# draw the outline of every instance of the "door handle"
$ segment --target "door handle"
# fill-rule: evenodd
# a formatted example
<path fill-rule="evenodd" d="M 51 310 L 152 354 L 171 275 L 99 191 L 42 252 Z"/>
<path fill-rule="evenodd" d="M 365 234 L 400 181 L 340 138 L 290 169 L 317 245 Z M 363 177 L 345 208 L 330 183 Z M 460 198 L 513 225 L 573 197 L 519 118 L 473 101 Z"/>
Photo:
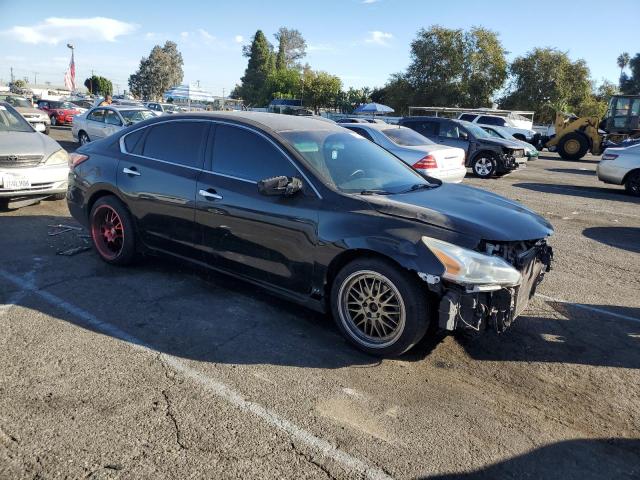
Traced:
<path fill-rule="evenodd" d="M 215 200 L 222 200 L 223 196 L 218 194 L 214 191 L 204 190 L 202 189 L 198 191 L 199 195 L 205 198 Z"/>
<path fill-rule="evenodd" d="M 135 167 L 130 168 L 126 168 L 126 166 L 123 170 L 123 173 L 134 176 L 139 176 L 142 174 L 136 170 Z"/>

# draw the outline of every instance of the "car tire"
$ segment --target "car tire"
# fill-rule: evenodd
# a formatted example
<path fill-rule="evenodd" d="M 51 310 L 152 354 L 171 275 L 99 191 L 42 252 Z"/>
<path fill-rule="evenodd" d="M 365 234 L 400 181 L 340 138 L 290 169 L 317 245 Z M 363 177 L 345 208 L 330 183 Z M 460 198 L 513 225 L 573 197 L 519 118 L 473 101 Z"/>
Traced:
<path fill-rule="evenodd" d="M 106 196 L 97 200 L 93 206 L 89 218 L 90 233 L 93 244 L 101 259 L 109 264 L 118 265 L 127 265 L 132 263 L 136 256 L 136 234 L 130 214 L 124 203 L 114 196 Z"/>
<path fill-rule="evenodd" d="M 333 317 L 339 329 L 348 341 L 361 350 L 374 356 L 389 357 L 401 355 L 411 348 L 423 338 L 429 325 L 429 312 L 426 293 L 422 287 L 418 278 L 403 270 L 386 260 L 373 258 L 364 258 L 352 261 L 341 269 L 333 281 L 330 298 Z"/>
<path fill-rule="evenodd" d="M 477 177 L 485 179 L 492 177 L 496 173 L 497 169 L 497 163 L 495 158 L 492 154 L 486 153 L 479 153 L 473 160 L 471 164 L 472 171 Z"/>
<path fill-rule="evenodd" d="M 627 193 L 633 196 L 640 196 L 640 170 L 636 170 L 629 173 L 626 178 L 624 183 L 625 189 Z"/>
<path fill-rule="evenodd" d="M 50 133 L 50 126 L 46 126 L 45 129 L 44 134 L 49 135 Z"/>
<path fill-rule="evenodd" d="M 56 193 L 47 198 L 49 200 L 57 201 L 66 199 L 66 193 Z"/>
<path fill-rule="evenodd" d="M 78 141 L 80 145 L 84 145 L 90 142 L 90 139 L 87 133 L 83 131 L 80 131 L 78 135 Z"/>
<path fill-rule="evenodd" d="M 57 126 L 57 120 L 55 115 L 50 116 L 51 126 Z"/>
<path fill-rule="evenodd" d="M 571 161 L 579 160 L 586 154 L 589 149 L 589 143 L 587 138 L 583 134 L 576 132 L 572 132 L 563 136 L 558 143 L 557 151 L 562 159 L 567 160 L 573 160 Z"/>

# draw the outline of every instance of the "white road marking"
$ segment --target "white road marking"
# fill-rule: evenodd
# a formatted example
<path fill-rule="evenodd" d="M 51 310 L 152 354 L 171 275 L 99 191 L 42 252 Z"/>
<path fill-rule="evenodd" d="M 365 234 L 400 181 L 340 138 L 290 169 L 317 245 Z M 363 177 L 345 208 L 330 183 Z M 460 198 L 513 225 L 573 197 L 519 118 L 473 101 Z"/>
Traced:
<path fill-rule="evenodd" d="M 616 313 L 602 308 L 576 303 L 571 302 L 547 296 L 542 294 L 536 293 L 535 296 L 546 300 L 554 302 L 567 304 L 573 306 L 577 308 L 607 315 L 612 317 L 635 322 L 640 322 L 640 318 L 633 317 L 622 314 Z"/>
<path fill-rule="evenodd" d="M 242 395 L 223 383 L 192 368 L 176 357 L 161 353 L 161 357 L 163 361 L 185 376 L 193 380 L 209 392 L 241 410 L 255 415 L 274 427 L 287 433 L 292 438 L 315 450 L 324 457 L 334 460 L 350 470 L 371 479 L 380 480 L 392 480 L 390 476 L 380 469 L 365 462 L 351 455 L 336 447 L 327 441 L 300 427 L 263 406 L 255 402 L 245 400 Z M 87 311 L 55 295 L 44 290 L 40 290 L 33 282 L 0 269 L 0 276 L 22 289 L 27 293 L 33 293 L 47 302 L 72 314 L 92 327 L 108 335 L 129 342 L 133 348 L 142 350 L 155 355 L 157 352 L 143 341 L 127 333 L 116 326 L 101 320 Z"/>
<path fill-rule="evenodd" d="M 20 303 L 27 294 L 28 293 L 25 289 L 17 291 L 7 299 L 7 303 L 0 306 L 0 317 L 8 313 L 12 308 Z M 41 258 L 37 257 L 34 257 L 34 265 L 32 269 L 24 275 L 25 280 L 30 283 L 34 282 L 36 269 L 39 269 L 40 265 Z"/>

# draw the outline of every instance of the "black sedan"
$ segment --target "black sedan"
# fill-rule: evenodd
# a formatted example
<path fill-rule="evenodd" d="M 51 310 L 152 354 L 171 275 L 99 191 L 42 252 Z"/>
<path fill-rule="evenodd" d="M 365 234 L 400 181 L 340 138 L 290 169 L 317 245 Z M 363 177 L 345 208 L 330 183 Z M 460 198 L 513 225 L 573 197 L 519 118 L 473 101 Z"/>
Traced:
<path fill-rule="evenodd" d="M 338 125 L 316 119 L 264 113 L 241 112 L 174 115 L 147 120 L 100 141 L 85 145 L 72 155 L 67 200 L 71 215 L 89 228 L 97 252 L 106 263 L 129 265 L 139 253 L 163 253 L 242 278 L 314 309 L 331 312 L 344 337 L 366 352 L 385 356 L 402 354 L 422 339 L 431 323 L 445 330 L 504 330 L 521 313 L 551 263 L 552 253 L 545 240 L 554 231 L 546 220 L 513 201 L 471 187 L 449 184 L 418 174 L 389 152 Z"/>

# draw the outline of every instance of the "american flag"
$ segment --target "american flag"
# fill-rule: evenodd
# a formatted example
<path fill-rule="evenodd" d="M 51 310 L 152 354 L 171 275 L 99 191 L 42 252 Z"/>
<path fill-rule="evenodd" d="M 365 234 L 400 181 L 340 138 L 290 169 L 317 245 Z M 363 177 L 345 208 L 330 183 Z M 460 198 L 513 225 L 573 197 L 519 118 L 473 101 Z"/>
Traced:
<path fill-rule="evenodd" d="M 70 62 L 69 68 L 66 72 L 64 78 L 65 85 L 67 89 L 71 91 L 75 91 L 76 87 L 75 80 L 75 69 L 74 54 L 72 49 L 71 61 Z"/>

